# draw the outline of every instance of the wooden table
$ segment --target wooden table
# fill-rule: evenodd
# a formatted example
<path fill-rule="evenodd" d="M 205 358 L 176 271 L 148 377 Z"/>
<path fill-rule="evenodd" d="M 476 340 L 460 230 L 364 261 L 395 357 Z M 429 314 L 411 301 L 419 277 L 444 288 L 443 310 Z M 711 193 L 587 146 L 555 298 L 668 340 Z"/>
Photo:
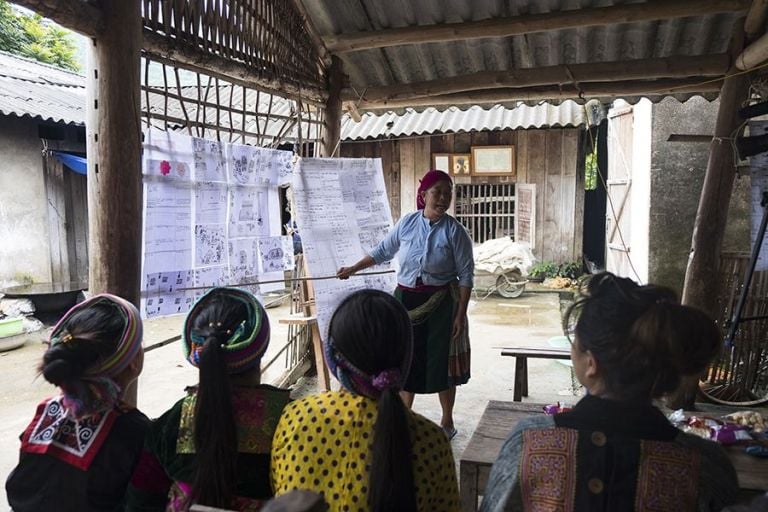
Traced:
<path fill-rule="evenodd" d="M 491 467 L 497 456 L 503 443 L 520 419 L 537 414 L 543 414 L 543 404 L 497 401 L 490 401 L 487 406 L 471 438 L 460 459 L 460 495 L 463 512 L 476 511 L 479 497 L 484 491 L 490 472 Z M 737 473 L 741 489 L 763 491 L 768 489 L 768 460 L 750 456 L 744 453 L 744 448 L 736 446 L 737 447 L 724 447 Z"/>

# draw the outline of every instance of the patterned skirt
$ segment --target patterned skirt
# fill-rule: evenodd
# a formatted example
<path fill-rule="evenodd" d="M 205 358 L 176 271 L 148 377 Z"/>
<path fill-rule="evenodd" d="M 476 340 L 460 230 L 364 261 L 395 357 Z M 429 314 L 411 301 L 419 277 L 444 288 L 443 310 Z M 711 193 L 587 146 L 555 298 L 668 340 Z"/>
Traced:
<path fill-rule="evenodd" d="M 404 390 L 415 393 L 434 393 L 446 390 L 453 386 L 465 384 L 470 379 L 470 346 L 468 334 L 468 324 L 465 320 L 464 330 L 459 336 L 452 338 L 453 319 L 458 305 L 458 287 L 454 285 L 437 290 L 421 291 L 399 287 L 395 290 L 395 297 L 408 309 L 414 328 L 414 351 L 412 364 Z"/>

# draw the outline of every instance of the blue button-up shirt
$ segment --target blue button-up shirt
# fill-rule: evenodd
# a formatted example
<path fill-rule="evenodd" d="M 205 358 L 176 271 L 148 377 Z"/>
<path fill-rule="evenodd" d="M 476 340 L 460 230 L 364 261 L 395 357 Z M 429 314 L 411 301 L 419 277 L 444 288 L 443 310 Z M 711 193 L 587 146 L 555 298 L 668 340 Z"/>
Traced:
<path fill-rule="evenodd" d="M 407 287 L 416 287 L 416 280 L 420 277 L 424 285 L 439 286 L 459 279 L 459 286 L 472 288 L 473 284 L 474 263 L 472 242 L 466 230 L 454 217 L 445 214 L 433 225 L 420 210 L 403 216 L 389 233 L 369 254 L 378 264 L 390 260 L 398 253 L 400 267 L 398 275 L 398 282 Z"/>

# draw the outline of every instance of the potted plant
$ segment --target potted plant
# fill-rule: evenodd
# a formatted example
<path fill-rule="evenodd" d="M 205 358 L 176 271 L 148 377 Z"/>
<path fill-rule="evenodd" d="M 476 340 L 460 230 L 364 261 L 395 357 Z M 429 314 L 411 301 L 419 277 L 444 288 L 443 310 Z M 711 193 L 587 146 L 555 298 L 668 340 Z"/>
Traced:
<path fill-rule="evenodd" d="M 554 263 L 550 261 L 540 261 L 531 266 L 528 272 L 528 280 L 534 282 L 543 282 L 544 278 L 555 276 L 558 270 L 558 266 Z"/>
<path fill-rule="evenodd" d="M 563 263 L 558 266 L 556 274 L 559 277 L 567 278 L 573 281 L 577 280 L 577 278 L 583 274 L 582 265 L 581 263 L 577 261 Z"/>

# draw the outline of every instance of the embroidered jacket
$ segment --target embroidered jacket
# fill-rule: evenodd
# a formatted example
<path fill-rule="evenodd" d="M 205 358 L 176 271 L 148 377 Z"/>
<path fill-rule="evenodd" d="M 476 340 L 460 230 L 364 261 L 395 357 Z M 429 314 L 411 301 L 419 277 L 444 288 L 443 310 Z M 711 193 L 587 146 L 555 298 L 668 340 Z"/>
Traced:
<path fill-rule="evenodd" d="M 149 427 L 149 419 L 136 409 L 115 409 L 92 415 L 77 421 L 70 418 L 59 396 L 43 401 L 38 407 L 35 417 L 21 436 L 22 445 L 19 464 L 7 478 L 6 489 L 9 503 L 15 512 L 55 510 L 65 512 L 120 511 L 130 477 L 139 459 L 145 435 Z"/>
<path fill-rule="evenodd" d="M 194 441 L 194 416 L 196 397 L 196 388 L 190 388 L 187 396 L 178 402 L 168 411 L 153 422 L 151 430 L 147 437 L 143 454 L 129 485 L 126 511 L 170 511 L 185 510 L 195 473 L 196 461 Z M 266 385 L 233 388 L 232 403 L 238 435 L 238 455 L 237 466 L 238 478 L 234 491 L 237 497 L 231 507 L 237 510 L 258 510 L 263 502 L 273 496 L 269 475 L 270 453 L 273 435 L 283 409 L 290 399 L 288 390 Z"/>
<path fill-rule="evenodd" d="M 556 415 L 526 418 L 516 426 L 503 446 L 492 468 L 480 512 L 525 511 L 697 511 L 701 512 L 718 511 L 737 500 L 738 489 L 736 473 L 724 451 L 715 443 L 680 431 L 671 425 L 660 411 L 651 405 L 632 406 L 587 395 L 569 412 Z"/>

